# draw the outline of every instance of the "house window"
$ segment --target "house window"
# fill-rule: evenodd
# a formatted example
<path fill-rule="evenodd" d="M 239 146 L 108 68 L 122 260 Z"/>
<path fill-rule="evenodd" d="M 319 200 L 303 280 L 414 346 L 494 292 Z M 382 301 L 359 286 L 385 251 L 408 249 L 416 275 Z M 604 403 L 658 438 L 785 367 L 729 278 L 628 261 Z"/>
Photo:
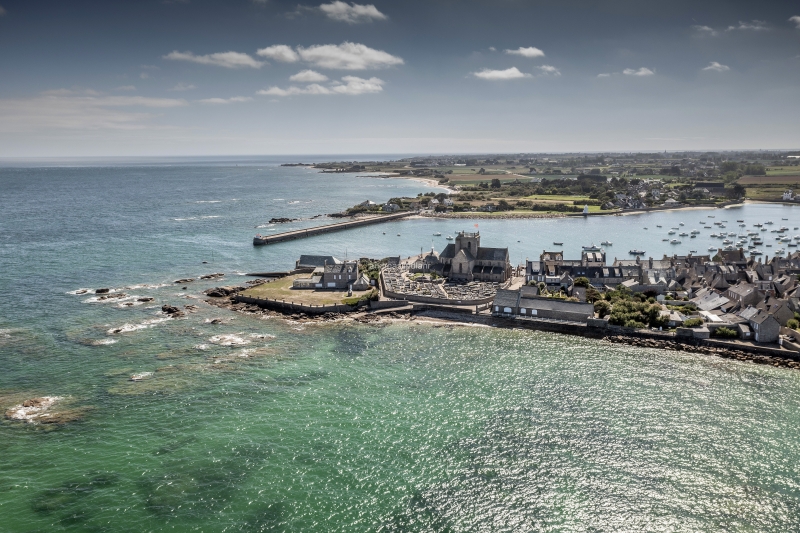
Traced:
<path fill-rule="evenodd" d="M 520 314 L 526 314 L 526 310 L 525 308 L 521 308 L 520 310 Z"/>
<path fill-rule="evenodd" d="M 495 306 L 495 310 L 496 312 L 499 311 L 499 306 Z"/>
<path fill-rule="evenodd" d="M 459 263 L 459 273 L 463 273 L 463 263 Z"/>

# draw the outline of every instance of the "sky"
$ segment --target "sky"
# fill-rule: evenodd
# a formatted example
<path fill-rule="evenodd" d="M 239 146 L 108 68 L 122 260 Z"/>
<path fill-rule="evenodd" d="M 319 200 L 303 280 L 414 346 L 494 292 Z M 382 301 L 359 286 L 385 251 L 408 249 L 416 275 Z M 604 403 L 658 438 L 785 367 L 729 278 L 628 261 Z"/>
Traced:
<path fill-rule="evenodd" d="M 800 148 L 800 3 L 795 1 L 503 0 L 413 0 L 373 2 L 252 0 L 130 0 L 124 1 L 0 0 L 0 158 L 55 157 L 209 155 L 395 154 L 641 151 Z"/>

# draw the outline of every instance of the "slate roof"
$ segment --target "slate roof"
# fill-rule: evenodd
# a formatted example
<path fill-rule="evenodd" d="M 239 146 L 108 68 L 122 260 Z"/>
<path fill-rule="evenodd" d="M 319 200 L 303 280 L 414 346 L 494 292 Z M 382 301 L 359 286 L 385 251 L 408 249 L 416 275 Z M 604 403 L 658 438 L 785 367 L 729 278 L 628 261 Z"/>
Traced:
<path fill-rule="evenodd" d="M 593 313 L 593 304 L 577 302 L 570 302 L 554 298 L 521 298 L 519 301 L 519 307 L 530 309 L 544 310 L 562 312 L 568 312 L 573 313 L 586 311 L 587 316 Z"/>
<path fill-rule="evenodd" d="M 511 290 L 499 289 L 496 294 L 494 301 L 494 305 L 504 307 L 516 307 L 519 297 L 519 292 Z"/>
<path fill-rule="evenodd" d="M 479 247 L 477 259 L 485 261 L 505 261 L 508 257 L 508 248 L 497 248 Z"/>
<path fill-rule="evenodd" d="M 440 253 L 439 258 L 442 259 L 452 259 L 455 255 L 455 245 L 451 243 L 447 244 L 443 251 Z"/>
<path fill-rule="evenodd" d="M 309 255 L 301 255 L 297 263 L 297 268 L 308 267 L 321 267 L 325 265 L 327 260 L 327 264 L 340 264 L 342 261 L 333 256 Z"/>

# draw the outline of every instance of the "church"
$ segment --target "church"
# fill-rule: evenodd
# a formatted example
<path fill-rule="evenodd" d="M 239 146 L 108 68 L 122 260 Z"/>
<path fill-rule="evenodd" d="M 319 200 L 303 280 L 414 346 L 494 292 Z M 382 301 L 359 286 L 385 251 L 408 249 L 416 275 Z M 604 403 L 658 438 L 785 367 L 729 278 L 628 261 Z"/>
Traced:
<path fill-rule="evenodd" d="M 510 262 L 508 248 L 497 248 L 481 247 L 480 242 L 480 233 L 459 232 L 455 238 L 455 242 L 447 245 L 438 257 L 433 250 L 414 265 L 414 269 L 423 272 L 434 272 L 450 280 L 496 282 L 505 282 L 512 276 L 512 268 Z"/>

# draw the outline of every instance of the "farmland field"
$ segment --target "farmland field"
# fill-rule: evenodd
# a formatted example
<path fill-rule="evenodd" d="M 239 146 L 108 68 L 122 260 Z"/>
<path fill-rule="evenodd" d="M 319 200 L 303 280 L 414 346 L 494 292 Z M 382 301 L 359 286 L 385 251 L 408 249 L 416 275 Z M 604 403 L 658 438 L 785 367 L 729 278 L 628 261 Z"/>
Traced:
<path fill-rule="evenodd" d="M 796 184 L 800 185 L 800 171 L 795 170 L 794 174 L 759 176 L 745 176 L 739 179 L 738 182 L 743 185 L 761 185 L 774 184 L 795 186 Z"/>

